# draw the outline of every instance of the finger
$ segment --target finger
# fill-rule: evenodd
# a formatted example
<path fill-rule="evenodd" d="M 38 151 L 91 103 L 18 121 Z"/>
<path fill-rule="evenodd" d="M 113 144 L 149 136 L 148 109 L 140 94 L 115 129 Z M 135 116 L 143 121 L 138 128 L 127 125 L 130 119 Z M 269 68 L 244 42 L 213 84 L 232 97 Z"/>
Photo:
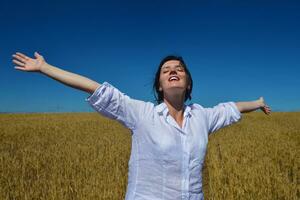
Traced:
<path fill-rule="evenodd" d="M 18 65 L 19 66 L 24 66 L 26 64 L 24 63 L 14 59 L 13 62 L 14 63 Z"/>
<path fill-rule="evenodd" d="M 266 114 L 270 114 L 270 109 L 266 108 L 263 108 L 263 112 Z"/>
<path fill-rule="evenodd" d="M 13 57 L 19 60 L 20 60 L 20 61 L 25 63 L 27 60 L 19 55 L 14 54 Z"/>
<path fill-rule="evenodd" d="M 25 71 L 27 71 L 22 67 L 15 66 L 14 68 L 18 70 Z"/>
<path fill-rule="evenodd" d="M 29 59 L 29 57 L 19 52 L 16 52 L 16 55 L 18 55 L 24 58 L 25 59 Z"/>
<path fill-rule="evenodd" d="M 270 110 L 270 107 L 266 106 L 265 109 Z"/>

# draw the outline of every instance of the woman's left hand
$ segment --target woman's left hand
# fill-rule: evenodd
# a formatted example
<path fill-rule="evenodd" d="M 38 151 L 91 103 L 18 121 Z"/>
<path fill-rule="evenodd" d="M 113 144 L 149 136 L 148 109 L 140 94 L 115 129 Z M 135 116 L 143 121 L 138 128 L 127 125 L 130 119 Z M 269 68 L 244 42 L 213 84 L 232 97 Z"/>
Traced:
<path fill-rule="evenodd" d="M 260 97 L 258 101 L 260 106 L 260 108 L 265 114 L 269 115 L 271 112 L 271 108 L 266 104 L 265 103 L 264 98 L 262 97 Z"/>

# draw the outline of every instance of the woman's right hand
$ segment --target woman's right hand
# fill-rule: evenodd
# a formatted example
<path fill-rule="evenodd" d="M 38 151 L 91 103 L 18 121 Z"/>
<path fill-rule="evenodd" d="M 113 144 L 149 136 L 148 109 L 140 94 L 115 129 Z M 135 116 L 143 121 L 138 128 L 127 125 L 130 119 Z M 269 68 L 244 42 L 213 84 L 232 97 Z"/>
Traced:
<path fill-rule="evenodd" d="M 40 72 L 45 75 L 68 86 L 87 92 L 91 94 L 100 86 L 100 84 L 92 80 L 80 75 L 66 71 L 51 65 L 47 63 L 46 62 L 42 56 L 36 52 L 34 53 L 35 59 L 29 57 L 21 53 L 18 52 L 13 55 L 13 63 L 17 64 L 14 68 L 22 71 L 33 72 Z"/>
<path fill-rule="evenodd" d="M 35 59 L 29 57 L 21 53 L 17 52 L 14 54 L 13 55 L 13 63 L 15 63 L 16 64 L 15 69 L 22 70 L 20 71 L 35 72 L 41 72 L 42 67 L 46 64 L 45 60 L 44 60 L 43 56 L 42 56 L 36 52 L 34 53 Z"/>

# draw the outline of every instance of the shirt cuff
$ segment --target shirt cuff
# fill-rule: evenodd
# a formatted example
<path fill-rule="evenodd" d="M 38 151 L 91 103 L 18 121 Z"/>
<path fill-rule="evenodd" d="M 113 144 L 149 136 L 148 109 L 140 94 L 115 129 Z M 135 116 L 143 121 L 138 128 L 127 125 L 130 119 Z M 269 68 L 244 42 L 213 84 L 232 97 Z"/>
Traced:
<path fill-rule="evenodd" d="M 242 115 L 242 114 L 238 109 L 235 103 L 233 102 L 228 102 L 232 109 L 234 114 L 234 117 L 235 121 L 239 121 L 241 119 Z"/>
<path fill-rule="evenodd" d="M 94 94 L 92 94 L 85 99 L 85 101 L 89 103 L 91 106 L 95 105 L 95 104 L 99 99 L 100 95 L 101 96 L 100 94 L 104 92 L 107 87 L 112 87 L 112 85 L 107 82 L 102 82 L 104 83 L 100 84 L 101 85 L 97 87 L 97 89 L 92 93 Z"/>

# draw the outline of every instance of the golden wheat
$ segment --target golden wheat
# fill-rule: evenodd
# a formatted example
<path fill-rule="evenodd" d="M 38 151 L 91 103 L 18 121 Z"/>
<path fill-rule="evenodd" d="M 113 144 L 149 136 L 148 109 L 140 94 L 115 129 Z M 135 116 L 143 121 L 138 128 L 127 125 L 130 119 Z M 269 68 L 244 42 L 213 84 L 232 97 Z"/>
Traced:
<path fill-rule="evenodd" d="M 0 199 L 8 200 L 15 199 L 108 199 L 116 200 L 124 199 L 127 181 L 127 174 L 131 140 L 129 131 L 116 122 L 102 117 L 96 113 L 67 113 L 63 114 L 0 114 Z M 269 117 L 260 113 L 244 114 L 242 121 L 234 125 L 225 128 L 210 136 L 209 146 L 204 169 L 204 191 L 206 199 L 300 199 L 299 185 L 300 181 L 299 167 L 300 161 L 300 113 L 272 113 Z"/>

